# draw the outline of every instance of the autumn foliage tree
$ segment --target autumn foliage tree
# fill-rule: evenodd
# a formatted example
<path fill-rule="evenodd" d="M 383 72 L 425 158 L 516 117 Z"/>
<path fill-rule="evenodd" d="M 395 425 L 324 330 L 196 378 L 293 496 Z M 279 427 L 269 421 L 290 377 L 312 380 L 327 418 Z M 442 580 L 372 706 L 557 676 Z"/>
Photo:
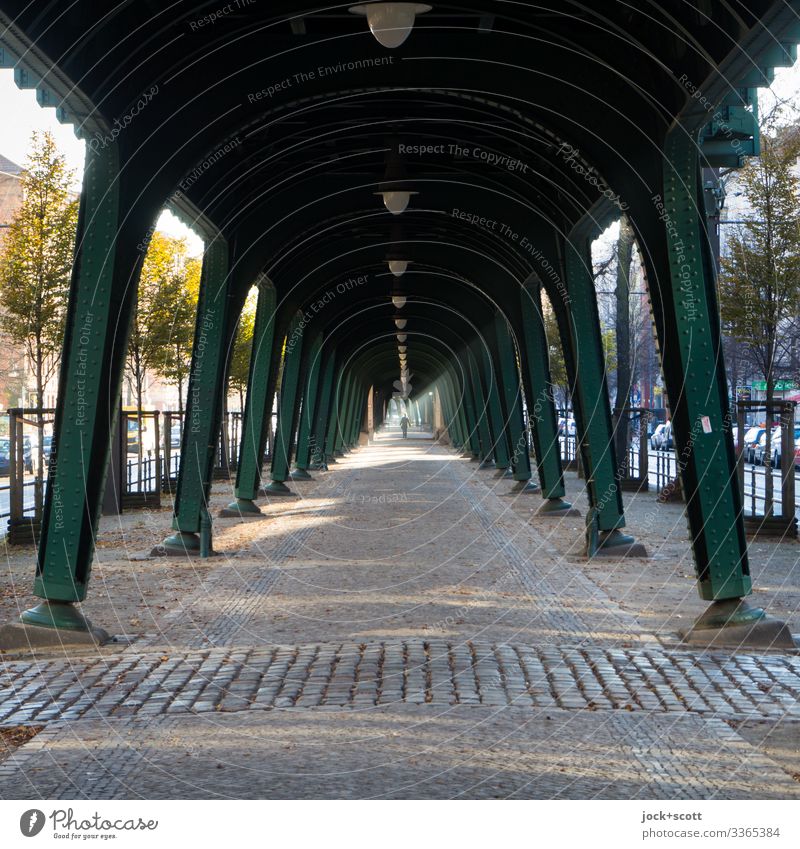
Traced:
<path fill-rule="evenodd" d="M 760 157 L 749 160 L 738 176 L 738 184 L 749 208 L 742 215 L 743 224 L 728 238 L 726 250 L 721 262 L 720 295 L 722 318 L 727 331 L 736 340 L 743 343 L 743 350 L 754 368 L 765 381 L 768 412 L 774 397 L 776 383 L 787 368 L 800 310 L 800 181 L 796 173 L 796 165 L 800 149 L 800 129 L 793 127 L 780 130 L 774 134 L 762 133 Z M 771 457 L 770 430 L 768 425 L 766 458 Z"/>
<path fill-rule="evenodd" d="M 127 370 L 137 409 L 138 433 L 142 433 L 142 413 L 148 375 L 156 374 L 178 385 L 182 408 L 183 385 L 188 375 L 199 281 L 199 262 L 188 258 L 186 240 L 174 238 L 157 231 L 152 236 L 143 264 L 138 285 L 136 306 L 132 320 L 127 353 Z M 138 451 L 141 460 L 142 440 L 138 438 Z"/>
<path fill-rule="evenodd" d="M 77 223 L 78 201 L 69 191 L 75 175 L 67 166 L 64 156 L 59 153 L 52 135 L 47 132 L 33 134 L 29 153 L 21 178 L 23 200 L 7 231 L 0 263 L 0 322 L 12 340 L 23 346 L 34 377 L 36 418 L 41 438 L 45 387 L 58 368 L 63 341 Z M 38 468 L 43 466 L 43 440 L 38 438 Z"/>

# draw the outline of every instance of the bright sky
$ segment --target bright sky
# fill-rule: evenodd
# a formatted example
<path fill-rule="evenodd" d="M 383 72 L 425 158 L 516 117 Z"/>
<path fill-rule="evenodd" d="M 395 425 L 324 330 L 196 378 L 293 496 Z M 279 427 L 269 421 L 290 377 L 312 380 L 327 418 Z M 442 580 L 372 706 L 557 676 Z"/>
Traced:
<path fill-rule="evenodd" d="M 4 119 L 0 127 L 0 153 L 17 164 L 24 165 L 32 132 L 48 130 L 54 135 L 57 145 L 66 158 L 69 167 L 75 171 L 75 190 L 80 190 L 84 166 L 84 155 L 85 143 L 76 137 L 72 125 L 62 125 L 56 120 L 54 108 L 41 108 L 36 100 L 35 90 L 19 90 L 14 82 L 13 70 L 0 68 L 0 114 Z M 199 256 L 203 249 L 203 241 L 186 227 L 171 213 L 165 210 L 159 218 L 157 226 L 159 230 L 174 237 L 186 237 L 190 255 Z"/>
<path fill-rule="evenodd" d="M 51 130 L 70 167 L 76 171 L 76 189 L 80 188 L 84 163 L 84 143 L 76 138 L 71 125 L 62 125 L 55 119 L 55 109 L 40 107 L 36 101 L 35 90 L 19 90 L 14 83 L 12 70 L 0 69 L 0 115 L 4 116 L 4 121 L 0 128 L 0 153 L 18 164 L 24 164 L 31 135 L 34 130 Z M 760 108 L 764 111 L 774 105 L 776 97 L 792 101 L 796 107 L 800 107 L 800 60 L 792 68 L 778 69 L 771 89 L 760 91 Z M 171 214 L 164 210 L 158 221 L 158 229 L 172 236 L 187 238 L 191 255 L 196 256 L 203 252 L 203 241 Z M 601 236 L 601 243 L 610 243 L 616 239 L 617 224 Z M 736 201 L 730 197 L 729 206 L 735 209 Z M 605 246 L 598 246 L 602 255 Z"/>

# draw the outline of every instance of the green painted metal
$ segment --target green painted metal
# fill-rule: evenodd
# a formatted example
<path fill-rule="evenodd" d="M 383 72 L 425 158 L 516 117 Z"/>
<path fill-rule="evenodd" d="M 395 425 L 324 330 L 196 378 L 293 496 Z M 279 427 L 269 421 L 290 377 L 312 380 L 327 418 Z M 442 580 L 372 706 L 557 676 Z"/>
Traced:
<path fill-rule="evenodd" d="M 616 476 L 617 466 L 614 453 L 613 430 L 605 369 L 605 363 L 591 262 L 590 236 L 583 231 L 583 222 L 574 229 L 565 245 L 565 267 L 569 300 L 567 305 L 570 331 L 569 341 L 576 375 L 573 392 L 573 405 L 590 506 L 596 510 L 599 531 L 609 531 L 623 527 L 625 523 L 621 493 Z"/>
<path fill-rule="evenodd" d="M 702 208 L 702 185 L 697 140 L 678 127 L 669 133 L 665 142 L 664 191 L 664 230 L 669 256 L 669 285 L 660 286 L 656 307 L 675 331 L 673 337 L 667 337 L 662 321 L 658 323 L 662 348 L 669 355 L 664 370 L 671 405 L 673 426 L 687 507 L 700 594 L 706 600 L 738 598 L 752 591 L 740 497 L 737 485 L 721 344 L 714 266 L 700 212 Z"/>
<path fill-rule="evenodd" d="M 339 393 L 342 386 L 342 377 L 341 372 L 334 372 L 332 379 L 327 402 L 326 417 L 324 429 L 324 453 L 326 462 L 335 464 L 336 460 L 334 453 L 336 450 L 336 443 L 339 417 L 338 413 L 339 399 Z"/>
<path fill-rule="evenodd" d="M 514 341 L 509 325 L 504 316 L 498 311 L 495 315 L 494 336 L 499 375 L 506 416 L 506 430 L 511 448 L 510 458 L 514 481 L 529 481 L 532 476 L 522 405 L 522 391 Z"/>
<path fill-rule="evenodd" d="M 172 527 L 179 533 L 167 538 L 164 543 L 167 548 L 199 550 L 200 542 L 196 536 L 200 530 L 202 515 L 207 506 L 213 472 L 216 448 L 220 430 L 224 389 L 224 378 L 229 330 L 230 278 L 228 271 L 229 249 L 225 239 L 218 235 L 205 246 L 199 302 L 188 389 L 188 398 L 182 437 L 181 462 L 176 494 Z"/>
<path fill-rule="evenodd" d="M 59 402 L 55 420 L 53 445 L 33 592 L 42 599 L 67 602 L 84 600 L 90 577 L 96 532 L 109 458 L 111 434 L 119 407 L 120 388 L 135 286 L 130 286 L 121 298 L 113 286 L 119 250 L 120 227 L 125 214 L 119 188 L 119 163 L 116 143 L 94 150 L 87 145 L 83 196 L 79 218 L 76 259 L 73 271 L 59 382 Z M 22 615 L 22 620 L 41 625 L 40 617 L 34 613 Z"/>
<path fill-rule="evenodd" d="M 456 407 L 456 418 L 458 425 L 458 435 L 456 447 L 463 451 L 467 450 L 469 445 L 469 426 L 465 402 L 465 394 L 462 384 L 451 375 L 449 379 L 451 384 L 451 391 L 455 401 Z M 448 373 L 451 371 L 448 367 Z"/>
<path fill-rule="evenodd" d="M 334 384 L 334 376 L 336 359 L 335 351 L 330 350 L 323 353 L 322 358 L 324 362 L 318 395 L 318 400 L 313 431 L 309 441 L 310 468 L 324 468 L 326 464 L 325 449 L 328 416 Z"/>
<path fill-rule="evenodd" d="M 311 437 L 317 411 L 318 397 L 318 388 L 321 370 L 322 334 L 318 334 L 312 342 L 309 353 L 308 376 L 301 409 L 295 465 L 298 470 L 307 470 L 311 461 Z"/>
<path fill-rule="evenodd" d="M 348 441 L 351 448 L 357 446 L 364 411 L 366 388 L 362 382 L 358 381 L 351 401 L 351 405 L 349 431 L 349 436 Z"/>
<path fill-rule="evenodd" d="M 480 376 L 480 371 L 475 357 L 472 350 L 468 348 L 469 379 L 472 389 L 472 393 L 475 400 L 477 423 L 477 431 L 479 439 L 479 458 L 482 462 L 489 461 L 493 456 L 493 444 L 488 417 L 488 402 Z"/>
<path fill-rule="evenodd" d="M 348 369 L 338 380 L 337 393 L 334 397 L 334 404 L 332 409 L 333 447 L 333 455 L 341 454 L 344 447 L 344 438 L 351 393 L 353 386 L 353 378 L 352 371 Z"/>
<path fill-rule="evenodd" d="M 521 315 L 523 334 L 520 355 L 526 392 L 527 407 L 542 495 L 546 499 L 564 498 L 565 488 L 561 463 L 556 410 L 553 398 L 549 362 L 549 351 L 542 314 L 540 285 L 538 281 L 528 281 L 521 291 Z"/>
<path fill-rule="evenodd" d="M 294 433 L 301 393 L 301 368 L 304 326 L 305 322 L 303 313 L 298 311 L 292 319 L 286 340 L 278 417 L 270 475 L 273 482 L 282 483 L 288 479 L 294 440 Z"/>
<path fill-rule="evenodd" d="M 46 600 L 21 614 L 21 619 L 26 625 L 30 625 L 57 629 L 61 630 L 87 632 L 91 630 L 91 623 L 71 602 L 54 600 Z"/>
<path fill-rule="evenodd" d="M 235 492 L 237 500 L 253 502 L 257 497 L 261 481 L 261 474 L 274 398 L 274 388 L 275 360 L 280 357 L 280 350 L 275 350 L 276 293 L 273 285 L 265 276 L 258 282 L 258 294 L 247 389 L 242 426 L 242 441 L 237 473 Z M 260 512 L 257 508 L 247 512 Z"/>
<path fill-rule="evenodd" d="M 491 455 L 487 455 L 485 459 L 494 458 L 495 465 L 499 468 L 507 468 L 510 464 L 510 455 L 504 425 L 503 413 L 501 408 L 497 381 L 491 359 L 484 340 L 472 340 L 472 349 L 478 365 L 478 371 L 485 401 L 485 407 L 487 412 L 486 421 L 489 430 Z"/>
<path fill-rule="evenodd" d="M 473 388 L 473 384 L 470 373 L 469 352 L 465 350 L 459 354 L 458 359 L 463 378 L 464 409 L 467 428 L 467 442 L 465 449 L 474 456 L 480 456 L 480 438 L 478 422 L 478 413 Z M 423 407 L 423 415 L 429 418 L 429 396 L 425 396 Z"/>

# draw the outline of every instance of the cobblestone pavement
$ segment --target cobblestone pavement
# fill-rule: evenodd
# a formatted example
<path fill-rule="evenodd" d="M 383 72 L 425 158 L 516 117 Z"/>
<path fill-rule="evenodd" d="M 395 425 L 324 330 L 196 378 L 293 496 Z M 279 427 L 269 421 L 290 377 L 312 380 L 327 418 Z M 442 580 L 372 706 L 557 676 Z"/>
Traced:
<path fill-rule="evenodd" d="M 167 655 L 128 652 L 113 657 L 8 663 L 0 676 L 0 722 L 16 724 L 64 719 L 156 716 L 217 711 L 230 712 L 296 707 L 351 706 L 358 708 L 398 704 L 479 705 L 692 712 L 727 717 L 800 717 L 800 661 L 798 657 L 703 654 L 636 649 L 540 647 L 407 640 L 401 643 L 325 644 L 248 649 L 215 649 Z"/>
<path fill-rule="evenodd" d="M 292 484 L 300 497 L 266 504 L 264 520 L 217 520 L 217 528 L 243 528 L 238 549 L 228 548 L 179 607 L 158 621 L 160 629 L 101 651 L 8 659 L 0 664 L 0 724 L 42 725 L 43 732 L 0 763 L 0 798 L 267 797 L 797 798 L 800 790 L 793 768 L 800 727 L 800 656 L 687 651 L 650 632 L 631 605 L 612 600 L 588 564 L 559 552 L 559 523 L 531 522 L 515 499 L 507 499 L 491 475 L 432 442 L 383 440 L 350 455 L 317 481 Z"/>

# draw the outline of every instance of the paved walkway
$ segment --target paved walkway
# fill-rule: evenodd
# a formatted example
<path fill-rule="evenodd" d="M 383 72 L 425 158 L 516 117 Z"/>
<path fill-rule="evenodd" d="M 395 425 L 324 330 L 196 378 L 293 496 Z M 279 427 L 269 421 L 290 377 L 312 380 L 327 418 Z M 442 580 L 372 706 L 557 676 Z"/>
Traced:
<path fill-rule="evenodd" d="M 488 473 L 430 441 L 385 438 L 354 453 L 313 482 L 293 484 L 300 497 L 265 505 L 266 520 L 217 520 L 220 558 L 198 587 L 150 633 L 101 653 L 13 660 L 0 667 L 0 724 L 30 723 L 45 729 L 0 765 L 0 797 L 111 798 L 233 797 L 800 798 L 800 785 L 788 759 L 770 750 L 758 728 L 778 728 L 789 740 L 800 727 L 800 657 L 689 652 L 657 638 L 599 587 L 581 561 L 558 553 L 558 520 L 524 520 Z"/>

